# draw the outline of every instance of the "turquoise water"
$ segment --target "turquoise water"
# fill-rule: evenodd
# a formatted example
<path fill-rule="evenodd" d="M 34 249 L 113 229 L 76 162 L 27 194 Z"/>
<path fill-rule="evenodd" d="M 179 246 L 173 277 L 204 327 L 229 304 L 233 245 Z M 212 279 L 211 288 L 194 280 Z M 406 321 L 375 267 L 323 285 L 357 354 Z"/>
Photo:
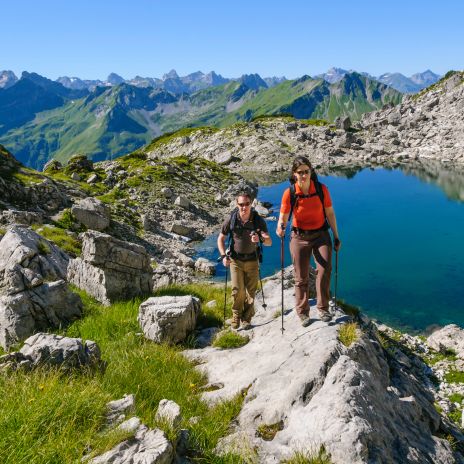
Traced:
<path fill-rule="evenodd" d="M 330 190 L 337 217 L 342 246 L 339 256 L 339 272 L 337 296 L 351 304 L 359 306 L 369 316 L 402 329 L 424 331 L 435 325 L 454 323 L 464 327 L 464 203 L 458 199 L 463 197 L 464 179 L 455 173 L 440 176 L 440 187 L 427 176 L 407 174 L 399 170 L 375 169 L 364 169 L 350 178 L 334 175 L 320 177 Z M 276 223 L 269 220 L 268 224 L 273 240 L 273 247 L 265 247 L 264 261 L 262 265 L 262 277 L 270 275 L 280 269 L 280 239 L 275 235 Z M 259 189 L 259 199 L 273 204 L 276 210 L 273 216 L 277 216 L 282 193 L 288 186 L 288 181 Z M 203 242 L 199 250 L 201 255 L 214 259 L 218 256 L 215 247 L 216 235 Z M 287 243 L 285 249 L 285 265 L 291 264 Z M 218 278 L 224 277 L 224 268 L 218 264 Z"/>

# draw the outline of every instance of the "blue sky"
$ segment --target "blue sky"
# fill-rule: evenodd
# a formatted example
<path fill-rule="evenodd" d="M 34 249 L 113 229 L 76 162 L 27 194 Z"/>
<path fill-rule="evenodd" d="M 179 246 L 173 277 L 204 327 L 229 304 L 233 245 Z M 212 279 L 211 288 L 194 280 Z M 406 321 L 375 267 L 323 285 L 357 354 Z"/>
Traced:
<path fill-rule="evenodd" d="M 214 70 L 227 78 L 255 72 L 263 76 L 284 76 L 290 78 L 321 73 L 333 66 L 367 72 L 376 75 L 386 72 L 399 72 L 408 75 L 428 69 L 441 74 L 451 69 L 463 69 L 464 47 L 464 2 L 445 0 L 439 2 L 410 0 L 382 2 L 353 0 L 323 2 L 307 0 L 268 1 L 238 0 L 227 2 L 203 0 L 162 2 L 157 0 L 82 0 L 76 1 L 54 0 L 0 0 L 2 38 L 0 48 L 0 70 L 11 69 L 18 75 L 24 70 L 37 72 L 53 79 L 63 75 L 104 79 L 111 71 L 130 79 L 136 75 L 158 77 L 174 68 L 181 76 L 199 70 L 206 72 Z"/>

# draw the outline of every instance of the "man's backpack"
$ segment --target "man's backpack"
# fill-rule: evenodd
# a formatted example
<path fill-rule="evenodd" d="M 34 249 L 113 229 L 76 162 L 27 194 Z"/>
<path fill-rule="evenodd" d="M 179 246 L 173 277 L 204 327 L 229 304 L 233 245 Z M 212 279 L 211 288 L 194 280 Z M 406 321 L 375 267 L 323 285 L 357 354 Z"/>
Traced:
<path fill-rule="evenodd" d="M 239 209 L 235 208 L 232 212 L 230 218 L 229 238 L 228 247 L 230 253 L 234 254 L 234 242 L 233 233 L 239 231 L 242 233 L 245 228 L 242 226 L 241 222 L 238 218 L 239 213 Z M 254 208 L 251 208 L 251 216 L 253 224 L 253 231 L 258 232 L 260 229 L 260 215 L 256 212 Z M 262 244 L 260 239 L 257 250 L 257 256 L 260 263 L 262 262 L 263 253 Z"/>
<path fill-rule="evenodd" d="M 311 180 L 315 186 L 316 193 L 308 194 L 307 195 L 301 194 L 296 193 L 295 183 L 291 184 L 290 189 L 290 201 L 291 207 L 288 219 L 290 223 L 293 212 L 299 198 L 310 198 L 317 195 L 321 201 L 325 222 L 322 228 L 327 230 L 330 226 L 327 219 L 325 211 L 324 202 L 324 194 L 322 186 L 317 177 L 315 171 L 312 171 L 311 176 Z"/>

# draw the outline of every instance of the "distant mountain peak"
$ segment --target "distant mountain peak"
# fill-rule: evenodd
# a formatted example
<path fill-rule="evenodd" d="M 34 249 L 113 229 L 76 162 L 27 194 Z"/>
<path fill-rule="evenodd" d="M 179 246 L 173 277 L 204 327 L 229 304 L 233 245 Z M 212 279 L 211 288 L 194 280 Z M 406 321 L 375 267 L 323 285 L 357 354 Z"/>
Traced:
<path fill-rule="evenodd" d="M 168 73 L 163 75 L 162 80 L 173 79 L 179 79 L 179 75 L 177 73 L 175 69 L 173 69 L 168 72 Z"/>
<path fill-rule="evenodd" d="M 254 90 L 258 90 L 261 88 L 268 88 L 268 86 L 264 80 L 263 80 L 259 74 L 255 73 L 256 74 L 246 74 L 242 75 L 238 81 L 245 85 L 249 88 Z"/>
<path fill-rule="evenodd" d="M 17 76 L 15 75 L 13 71 L 9 70 L 5 70 L 0 72 L 0 88 L 6 89 L 14 85 L 18 80 Z"/>
<path fill-rule="evenodd" d="M 125 82 L 125 79 L 123 78 L 119 75 L 115 73 L 110 73 L 107 78 L 107 82 L 111 84 L 112 85 L 117 85 L 121 84 Z"/>

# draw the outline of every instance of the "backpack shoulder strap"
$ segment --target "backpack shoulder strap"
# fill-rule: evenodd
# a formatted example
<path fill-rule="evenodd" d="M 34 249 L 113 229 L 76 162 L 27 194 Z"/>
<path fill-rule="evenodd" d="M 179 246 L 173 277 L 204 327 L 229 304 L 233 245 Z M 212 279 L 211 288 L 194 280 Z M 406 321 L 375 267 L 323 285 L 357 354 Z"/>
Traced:
<path fill-rule="evenodd" d="M 288 219 L 288 223 L 289 221 L 290 223 L 293 212 L 294 209 L 298 199 L 296 193 L 295 184 L 291 184 L 289 188 L 290 194 L 290 203 L 291 207 Z"/>

